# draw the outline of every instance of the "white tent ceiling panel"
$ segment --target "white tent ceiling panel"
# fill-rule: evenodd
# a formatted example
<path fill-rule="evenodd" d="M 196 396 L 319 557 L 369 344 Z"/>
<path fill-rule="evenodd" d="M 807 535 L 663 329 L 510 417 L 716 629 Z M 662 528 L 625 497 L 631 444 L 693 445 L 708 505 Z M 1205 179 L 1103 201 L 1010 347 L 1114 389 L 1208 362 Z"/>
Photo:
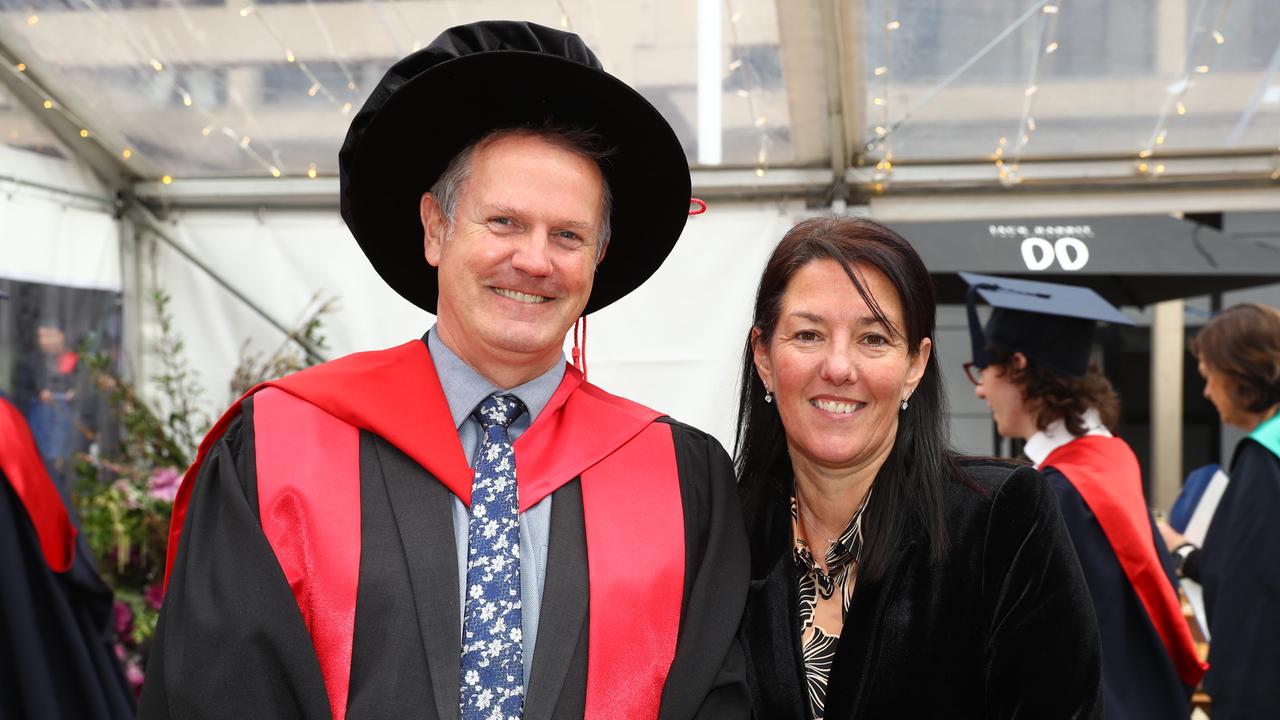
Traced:
<path fill-rule="evenodd" d="M 20 161 L 14 158 L 13 151 L 17 149 L 29 150 L 48 155 L 63 156 L 63 152 L 52 133 L 44 126 L 41 119 L 19 104 L 11 92 L 0 86 L 0 153 L 4 160 L 0 165 L 0 174 L 14 175 L 12 165 Z"/>
<path fill-rule="evenodd" d="M 70 188 L 94 189 L 77 168 L 66 162 L 0 146 L 0 162 L 5 162 L 0 180 L 0 275 L 10 279 L 80 288 L 120 290 L 122 286 L 118 224 L 102 203 L 91 202 L 65 191 Z"/>
<path fill-rule="evenodd" d="M 23 65 L 24 82 L 37 82 L 52 101 L 51 111 L 66 114 L 138 174 L 150 177 L 252 177 L 330 175 L 336 173 L 336 155 L 347 126 L 386 68 L 454 24 L 504 17 L 573 29 L 597 50 L 605 67 L 643 93 L 671 122 L 691 158 L 696 156 L 698 119 L 696 58 L 700 35 L 694 3 L 678 0 L 616 3 L 576 0 L 440 2 L 436 0 L 297 1 L 226 2 L 219 0 L 0 0 L 0 46 Z M 790 146 L 788 90 L 783 76 L 778 10 L 773 0 L 733 0 L 721 19 L 719 88 L 725 163 L 750 166 L 820 161 L 826 157 L 823 143 L 806 142 L 799 156 Z M 796 42 L 820 45 L 820 23 L 808 22 L 806 30 L 789 32 Z M 823 107 L 824 98 L 800 98 L 805 111 Z"/>
<path fill-rule="evenodd" d="M 64 199 L 71 195 L 97 199 L 102 206 L 110 203 L 109 192 L 86 167 L 73 159 L 65 159 L 59 154 L 54 154 L 52 145 L 42 151 L 0 144 L 0 191 L 10 195 L 20 185 L 26 186 L 29 193 L 40 197 Z M 46 189 L 42 193 L 39 188 Z"/>

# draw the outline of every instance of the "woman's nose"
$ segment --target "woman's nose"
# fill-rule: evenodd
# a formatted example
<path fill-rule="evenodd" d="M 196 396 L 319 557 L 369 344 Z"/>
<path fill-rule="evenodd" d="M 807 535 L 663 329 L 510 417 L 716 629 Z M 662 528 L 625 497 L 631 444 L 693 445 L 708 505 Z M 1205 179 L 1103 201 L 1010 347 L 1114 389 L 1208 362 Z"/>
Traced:
<path fill-rule="evenodd" d="M 822 371 L 823 378 L 832 384 L 839 385 L 856 381 L 857 375 L 856 365 L 847 349 L 839 347 L 832 347 L 824 360 Z"/>

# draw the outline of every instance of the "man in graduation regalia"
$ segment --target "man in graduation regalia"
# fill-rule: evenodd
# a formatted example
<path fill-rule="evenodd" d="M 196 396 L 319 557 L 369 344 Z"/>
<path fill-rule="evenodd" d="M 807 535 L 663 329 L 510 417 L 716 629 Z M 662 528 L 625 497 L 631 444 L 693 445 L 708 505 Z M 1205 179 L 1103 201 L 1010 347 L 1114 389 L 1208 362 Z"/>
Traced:
<path fill-rule="evenodd" d="M 967 304 L 974 360 L 965 366 L 978 396 L 989 404 L 1000 435 L 1025 440 L 1024 452 L 1054 488 L 1065 523 L 1081 563 L 1097 616 L 1103 651 L 1103 703 L 1108 720 L 1189 717 L 1189 695 L 1204 673 L 1178 599 L 1172 560 L 1157 533 L 1143 494 L 1139 464 L 1129 445 L 1109 431 L 1119 419 L 1119 402 L 1109 382 L 1090 360 L 1097 321 L 1132 324 L 1125 315 L 1088 288 L 961 273 L 970 287 Z M 994 308 L 984 328 L 978 321 L 976 303 L 980 297 Z"/>
<path fill-rule="evenodd" d="M 179 492 L 171 531 L 168 588 L 143 691 L 142 718 L 735 718 L 748 714 L 741 655 L 732 641 L 747 592 L 747 550 L 728 456 L 710 436 L 592 386 L 562 356 L 564 336 L 578 318 L 625 296 L 654 273 L 676 242 L 687 216 L 691 180 L 680 144 L 657 110 L 610 74 L 576 35 L 527 23 L 485 22 L 448 29 L 426 48 L 393 65 L 354 120 L 340 154 L 342 215 L 379 274 L 400 294 L 438 317 L 425 337 L 392 349 L 349 356 L 256 388 L 228 412 L 207 437 Z"/>
<path fill-rule="evenodd" d="M 122 720 L 134 715 L 134 701 L 114 650 L 112 593 L 98 575 L 84 540 L 79 536 L 71 516 L 40 455 L 33 434 L 18 409 L 0 393 L 0 679 L 0 720 L 35 718 L 55 720 Z"/>

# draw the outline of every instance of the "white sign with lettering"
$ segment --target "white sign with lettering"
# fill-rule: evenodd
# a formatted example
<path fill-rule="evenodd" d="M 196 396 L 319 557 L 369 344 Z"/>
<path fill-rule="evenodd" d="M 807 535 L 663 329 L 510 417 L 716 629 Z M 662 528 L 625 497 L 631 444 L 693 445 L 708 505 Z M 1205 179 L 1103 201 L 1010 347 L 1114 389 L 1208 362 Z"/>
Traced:
<path fill-rule="evenodd" d="M 1023 238 L 1020 249 L 1025 266 L 1030 270 L 1036 272 L 1048 270 L 1056 262 L 1064 271 L 1078 271 L 1086 266 L 1090 257 L 1089 249 L 1083 238 L 1091 238 L 1095 235 L 1089 225 L 989 225 L 989 233 L 994 238 Z"/>

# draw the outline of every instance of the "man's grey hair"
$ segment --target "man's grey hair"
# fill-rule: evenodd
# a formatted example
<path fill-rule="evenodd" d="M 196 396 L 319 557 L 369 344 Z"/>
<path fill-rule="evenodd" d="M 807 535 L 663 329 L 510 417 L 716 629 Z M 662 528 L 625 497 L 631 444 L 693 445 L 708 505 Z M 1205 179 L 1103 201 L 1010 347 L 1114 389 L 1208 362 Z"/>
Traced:
<path fill-rule="evenodd" d="M 602 257 L 611 237 L 612 192 L 605 171 L 605 165 L 615 152 L 603 135 L 591 129 L 549 122 L 539 126 L 502 128 L 490 132 L 469 145 L 456 155 L 430 189 L 437 205 L 441 208 L 451 233 L 455 220 L 459 196 L 472 171 L 471 160 L 477 148 L 503 137 L 524 135 L 538 137 L 553 145 L 579 154 L 594 161 L 601 171 L 602 181 L 601 219 L 597 241 L 597 262 Z"/>

